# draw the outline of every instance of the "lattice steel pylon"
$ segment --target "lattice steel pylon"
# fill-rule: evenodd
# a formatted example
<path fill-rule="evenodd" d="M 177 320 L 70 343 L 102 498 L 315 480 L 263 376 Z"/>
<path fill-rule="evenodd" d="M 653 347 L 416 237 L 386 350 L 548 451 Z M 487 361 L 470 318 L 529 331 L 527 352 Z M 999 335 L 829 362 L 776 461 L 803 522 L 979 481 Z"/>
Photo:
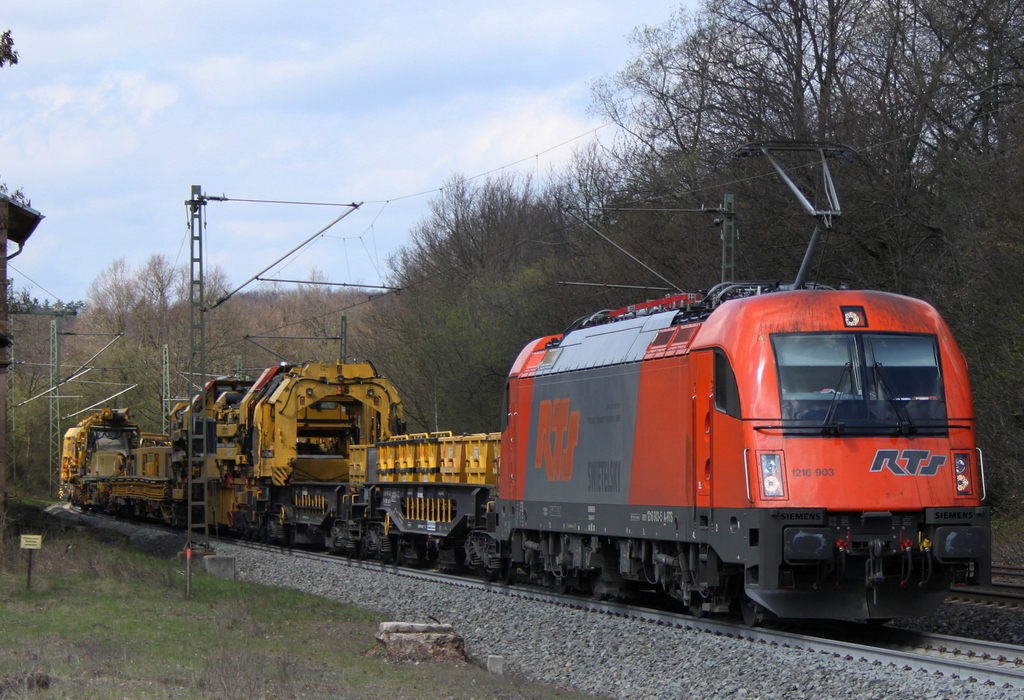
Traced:
<path fill-rule="evenodd" d="M 55 485 L 54 480 L 54 474 L 59 483 L 59 466 L 62 444 L 62 437 L 59 430 L 60 424 L 60 390 L 59 386 L 61 358 L 60 345 L 60 316 L 56 316 L 51 319 L 50 326 L 50 385 L 52 389 L 49 402 L 50 466 L 50 487 L 51 493 Z"/>
<path fill-rule="evenodd" d="M 169 434 L 169 423 L 168 416 L 171 408 L 170 404 L 171 400 L 170 377 L 169 345 L 165 343 L 162 347 L 162 371 L 161 394 L 161 401 L 160 405 L 162 425 L 162 434 Z"/>
<path fill-rule="evenodd" d="M 39 312 L 53 315 L 50 325 L 50 383 L 51 391 L 49 399 L 50 473 L 50 493 L 57 493 L 61 486 L 60 465 L 63 443 L 63 435 L 60 428 L 61 411 L 60 407 L 61 357 L 62 318 L 66 315 L 76 315 L 75 311 L 63 311 L 55 310 L 51 312 Z"/>
<path fill-rule="evenodd" d="M 721 216 L 722 259 L 721 282 L 729 282 L 735 280 L 734 262 L 735 258 L 736 224 L 735 199 L 733 194 L 726 193 L 723 198 L 723 203 L 720 209 Z"/>
<path fill-rule="evenodd" d="M 52 493 L 56 493 L 60 487 L 60 464 L 63 442 L 63 435 L 60 430 L 60 411 L 59 392 L 62 381 L 60 377 L 61 371 L 61 347 L 62 327 L 61 320 L 63 316 L 76 316 L 78 311 L 58 308 L 44 308 L 21 311 L 13 311 L 8 315 L 43 315 L 52 316 L 50 330 L 50 376 L 49 389 L 36 397 L 48 395 L 49 405 L 49 453 L 50 471 L 48 479 Z M 8 372 L 8 397 L 12 392 L 13 372 Z M 10 459 L 14 452 L 9 450 L 8 455 Z M 9 362 L 13 362 L 13 353 L 9 357 Z M 12 413 L 8 412 L 9 422 Z"/>
<path fill-rule="evenodd" d="M 190 228 L 190 251 L 189 322 L 190 330 L 189 378 L 199 385 L 199 416 L 194 415 L 195 402 L 190 400 L 188 409 L 189 441 L 186 460 L 188 470 L 187 497 L 187 549 L 191 550 L 196 539 L 207 547 L 209 543 L 206 466 L 207 456 L 206 423 L 204 399 L 203 395 L 206 381 L 205 342 L 205 316 L 203 270 L 203 244 L 204 208 L 207 200 L 200 186 L 192 185 L 190 199 L 185 203 L 188 209 Z M 201 537 L 195 538 L 196 532 L 201 530 Z M 196 512 L 202 515 L 196 523 Z"/>

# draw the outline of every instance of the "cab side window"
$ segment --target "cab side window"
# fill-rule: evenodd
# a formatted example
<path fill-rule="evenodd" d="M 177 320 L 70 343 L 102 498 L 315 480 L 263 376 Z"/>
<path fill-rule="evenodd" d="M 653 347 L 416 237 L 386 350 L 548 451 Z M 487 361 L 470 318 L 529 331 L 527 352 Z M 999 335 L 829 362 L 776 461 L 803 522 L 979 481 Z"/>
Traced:
<path fill-rule="evenodd" d="M 735 375 L 727 357 L 723 351 L 715 349 L 714 358 L 714 381 L 715 405 L 717 410 L 735 418 L 741 418 L 739 394 Z"/>

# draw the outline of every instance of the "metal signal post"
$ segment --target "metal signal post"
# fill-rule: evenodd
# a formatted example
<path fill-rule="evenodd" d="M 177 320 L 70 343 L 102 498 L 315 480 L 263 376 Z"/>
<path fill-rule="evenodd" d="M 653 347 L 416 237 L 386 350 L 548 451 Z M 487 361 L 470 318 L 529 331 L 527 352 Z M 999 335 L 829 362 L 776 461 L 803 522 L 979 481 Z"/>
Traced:
<path fill-rule="evenodd" d="M 207 447 L 207 437 L 204 393 L 206 381 L 204 283 L 203 278 L 203 248 L 204 208 L 209 199 L 221 201 L 222 197 L 208 197 L 202 193 L 202 186 L 192 185 L 190 199 L 185 202 L 189 216 L 190 234 L 190 256 L 189 319 L 190 335 L 189 376 L 199 385 L 199 415 L 195 415 L 196 403 L 190 400 L 187 411 L 190 430 L 190 441 L 187 448 L 187 533 L 186 556 L 190 556 L 196 540 L 205 548 L 209 546 L 209 534 L 207 501 L 208 493 L 206 473 Z M 197 523 L 195 509 L 200 510 L 201 516 Z"/>
<path fill-rule="evenodd" d="M 735 198 L 733 194 L 727 192 L 723 197 L 723 203 L 720 209 L 721 217 L 722 259 L 721 282 L 730 282 L 735 280 L 734 262 L 735 241 L 737 237 L 736 226 Z"/>

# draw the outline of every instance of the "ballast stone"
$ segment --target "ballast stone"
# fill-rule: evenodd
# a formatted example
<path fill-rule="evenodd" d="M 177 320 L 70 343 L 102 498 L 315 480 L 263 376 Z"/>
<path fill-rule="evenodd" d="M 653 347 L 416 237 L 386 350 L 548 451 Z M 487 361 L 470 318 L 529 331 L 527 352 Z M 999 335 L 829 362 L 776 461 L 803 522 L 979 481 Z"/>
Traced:
<path fill-rule="evenodd" d="M 455 632 L 452 626 L 447 624 L 431 624 L 400 622 L 382 622 L 379 627 L 376 638 L 385 648 L 389 658 L 405 661 L 415 661 L 424 660 L 446 662 L 467 662 L 463 638 Z"/>

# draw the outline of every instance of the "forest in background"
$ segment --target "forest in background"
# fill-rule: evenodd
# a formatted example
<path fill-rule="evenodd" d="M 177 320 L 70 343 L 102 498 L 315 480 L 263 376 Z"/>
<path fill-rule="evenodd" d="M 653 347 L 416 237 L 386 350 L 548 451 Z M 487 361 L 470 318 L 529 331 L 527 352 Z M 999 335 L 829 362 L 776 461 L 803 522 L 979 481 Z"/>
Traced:
<path fill-rule="evenodd" d="M 666 279 L 686 291 L 706 290 L 720 280 L 721 242 L 713 213 L 728 192 L 737 198 L 736 279 L 792 280 L 815 224 L 763 158 L 722 158 L 740 144 L 797 140 L 846 144 L 858 155 L 829 163 L 844 210 L 813 268 L 812 282 L 902 293 L 930 300 L 945 316 L 970 363 L 989 499 L 1000 513 L 1017 514 L 1024 499 L 1021 446 L 1024 442 L 1024 291 L 1024 201 L 1020 149 L 1024 87 L 1024 0 L 707 0 L 697 12 L 676 11 L 663 25 L 633 31 L 634 60 L 593 86 L 593 112 L 618 126 L 614 141 L 580 144 L 565 167 L 542 176 L 507 173 L 474 180 L 453 174 L 389 265 L 389 285 L 402 290 L 374 297 L 312 283 L 333 278 L 330 270 L 314 274 L 305 286 L 261 286 L 207 313 L 208 372 L 254 376 L 280 359 L 243 336 L 303 336 L 322 340 L 258 339 L 259 343 L 292 361 L 337 359 L 342 316 L 347 324 L 347 356 L 369 359 L 401 390 L 411 429 L 480 432 L 498 429 L 500 397 L 508 368 L 526 341 L 562 330 L 580 316 L 661 295 Z M 66 416 L 130 385 L 136 387 L 113 402 L 130 408 L 147 430 L 159 430 L 162 347 L 169 346 L 173 397 L 189 395 L 187 273 L 159 254 L 137 267 L 118 259 L 98 275 L 77 315 L 62 318 L 62 377 L 67 377 L 115 336 L 124 334 L 90 364 L 96 368 L 61 389 L 61 414 Z M 49 398 L 18 405 L 50 387 L 50 316 L 24 313 L 11 317 L 15 344 L 10 401 L 11 486 L 29 491 L 45 490 L 48 479 Z M 823 205 L 818 168 L 794 155 L 786 162 L 795 181 Z M 206 296 L 214 299 L 249 269 L 209 272 Z M 27 291 L 11 299 L 13 311 L 46 311 Z M 578 286 L 575 282 L 644 287 Z M 64 430 L 82 416 L 63 419 Z"/>

